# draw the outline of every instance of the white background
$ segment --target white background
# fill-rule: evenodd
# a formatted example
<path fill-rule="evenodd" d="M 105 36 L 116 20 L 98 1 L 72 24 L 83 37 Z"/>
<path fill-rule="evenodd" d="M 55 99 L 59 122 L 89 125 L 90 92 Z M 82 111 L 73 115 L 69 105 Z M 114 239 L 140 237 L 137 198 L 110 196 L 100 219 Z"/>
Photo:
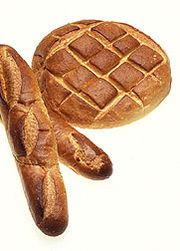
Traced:
<path fill-rule="evenodd" d="M 178 0 L 153 0 L 149 1 L 141 0 L 129 1 L 75 0 L 71 1 L 45 0 L 18 1 L 0 0 L 0 43 L 7 44 L 15 48 L 27 62 L 31 64 L 32 55 L 38 43 L 46 35 L 54 29 L 67 23 L 83 19 L 98 19 L 128 23 L 143 31 L 157 41 L 166 51 L 171 61 L 172 75 L 173 80 L 171 92 L 161 105 L 145 118 L 124 127 L 106 130 L 80 130 L 109 154 L 114 166 L 114 173 L 107 181 L 91 181 L 77 175 L 61 164 L 61 169 L 67 190 L 69 206 L 69 225 L 64 234 L 56 238 L 48 237 L 41 233 L 35 225 L 29 211 L 15 164 L 6 137 L 3 125 L 0 123 L 0 166 L 1 170 L 0 187 L 0 250 L 37 251 L 107 251 L 111 250 L 132 251 L 180 251 L 180 245 L 180 61 L 180 24 Z"/>

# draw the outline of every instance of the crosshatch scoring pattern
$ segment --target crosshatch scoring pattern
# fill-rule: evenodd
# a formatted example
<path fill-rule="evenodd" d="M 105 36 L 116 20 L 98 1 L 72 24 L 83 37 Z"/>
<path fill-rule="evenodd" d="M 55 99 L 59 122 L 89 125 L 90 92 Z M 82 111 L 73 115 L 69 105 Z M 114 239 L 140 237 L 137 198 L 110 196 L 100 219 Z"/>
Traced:
<path fill-rule="evenodd" d="M 158 85 L 160 80 L 156 76 L 155 72 L 160 66 L 164 64 L 165 58 L 152 48 L 151 48 L 143 41 L 141 41 L 115 23 L 110 22 L 92 21 L 89 24 L 87 20 L 87 24 L 81 22 L 67 25 L 52 32 L 50 36 L 59 40 L 50 48 L 43 66 L 51 81 L 46 83 L 46 92 L 51 84 L 53 79 L 57 94 L 62 93 L 57 98 L 57 105 L 60 112 L 68 116 L 73 112 L 73 107 L 88 110 L 87 116 L 94 120 L 99 119 L 108 111 L 113 107 L 122 103 L 123 106 L 125 99 L 131 105 L 140 107 L 142 109 L 151 102 L 151 98 L 148 99 L 147 81 L 151 81 L 152 91 L 154 86 Z M 61 38 L 68 33 L 66 42 Z M 58 90 L 58 83 L 62 86 Z M 53 91 L 49 89 L 49 96 Z"/>

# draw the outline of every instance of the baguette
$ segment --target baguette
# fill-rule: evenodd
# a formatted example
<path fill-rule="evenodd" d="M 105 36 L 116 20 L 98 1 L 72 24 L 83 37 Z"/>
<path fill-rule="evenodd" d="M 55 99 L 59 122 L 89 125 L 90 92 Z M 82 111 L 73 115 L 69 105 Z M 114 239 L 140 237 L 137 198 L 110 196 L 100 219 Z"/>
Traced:
<path fill-rule="evenodd" d="M 86 137 L 80 133 L 71 126 L 63 119 L 58 114 L 54 112 L 49 108 L 48 111 L 54 130 L 58 147 L 59 159 L 62 163 L 69 167 L 77 173 L 87 178 L 98 180 L 102 180 L 108 178 L 112 173 L 112 164 L 107 154 L 103 150 L 98 147 Z"/>
<path fill-rule="evenodd" d="M 68 218 L 66 192 L 63 180 L 58 167 L 58 159 L 57 146 L 52 126 L 45 106 L 42 100 L 37 81 L 31 69 L 12 47 L 4 45 L 0 45 L 0 113 L 15 160 L 22 182 L 31 213 L 37 226 L 46 234 L 52 236 L 56 236 L 60 234 L 66 229 L 68 222 Z"/>

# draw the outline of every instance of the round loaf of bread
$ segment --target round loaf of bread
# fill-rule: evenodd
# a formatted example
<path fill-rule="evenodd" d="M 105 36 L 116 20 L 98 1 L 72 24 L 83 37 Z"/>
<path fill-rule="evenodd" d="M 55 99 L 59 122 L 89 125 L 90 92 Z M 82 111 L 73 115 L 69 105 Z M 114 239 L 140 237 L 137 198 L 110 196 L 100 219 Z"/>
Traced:
<path fill-rule="evenodd" d="M 72 24 L 68 24 L 53 31 L 43 39 L 36 49 L 33 59 L 33 69 L 38 79 L 43 98 L 47 106 L 60 115 L 72 125 L 84 128 L 107 128 L 119 126 L 132 122 L 144 116 L 152 110 L 166 97 L 170 90 L 171 78 L 169 60 L 166 54 L 159 45 L 154 42 L 150 37 L 129 25 L 123 23 L 99 21 L 95 20 L 83 20 Z"/>

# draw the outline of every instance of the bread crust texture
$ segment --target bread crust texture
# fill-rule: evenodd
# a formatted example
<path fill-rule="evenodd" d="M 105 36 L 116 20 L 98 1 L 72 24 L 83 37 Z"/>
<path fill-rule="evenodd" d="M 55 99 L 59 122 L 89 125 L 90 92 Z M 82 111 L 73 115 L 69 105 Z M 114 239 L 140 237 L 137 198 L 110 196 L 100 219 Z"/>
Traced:
<path fill-rule="evenodd" d="M 62 176 L 59 170 L 57 146 L 53 128 L 46 108 L 42 100 L 38 84 L 33 72 L 27 64 L 14 49 L 6 45 L 0 45 L 0 112 L 1 116 L 15 160 L 21 179 L 30 210 L 36 224 L 45 235 L 56 236 L 64 232 L 68 223 L 68 213 L 66 191 Z"/>
<path fill-rule="evenodd" d="M 71 23 L 54 30 L 43 39 L 37 47 L 33 57 L 32 66 L 38 80 L 42 93 L 43 99 L 48 101 L 51 110 L 60 115 L 65 120 L 72 125 L 84 128 L 110 128 L 125 125 L 143 117 L 157 107 L 168 94 L 170 90 L 171 82 L 171 75 L 169 59 L 165 52 L 156 42 L 139 30 L 127 24 L 115 22 L 108 22 L 96 20 L 82 20 L 82 21 Z"/>
<path fill-rule="evenodd" d="M 77 173 L 87 178 L 99 180 L 108 178 L 112 173 L 112 164 L 107 154 L 82 134 L 72 127 L 60 116 L 49 108 L 48 101 L 44 105 L 36 77 L 32 70 L 14 49 L 6 45 L 0 45 L 0 116 L 5 127 L 9 142 L 21 179 L 30 210 L 36 224 L 46 235 L 55 236 L 62 234 L 68 225 L 68 212 L 66 192 L 62 176 L 59 170 L 58 159 Z"/>

